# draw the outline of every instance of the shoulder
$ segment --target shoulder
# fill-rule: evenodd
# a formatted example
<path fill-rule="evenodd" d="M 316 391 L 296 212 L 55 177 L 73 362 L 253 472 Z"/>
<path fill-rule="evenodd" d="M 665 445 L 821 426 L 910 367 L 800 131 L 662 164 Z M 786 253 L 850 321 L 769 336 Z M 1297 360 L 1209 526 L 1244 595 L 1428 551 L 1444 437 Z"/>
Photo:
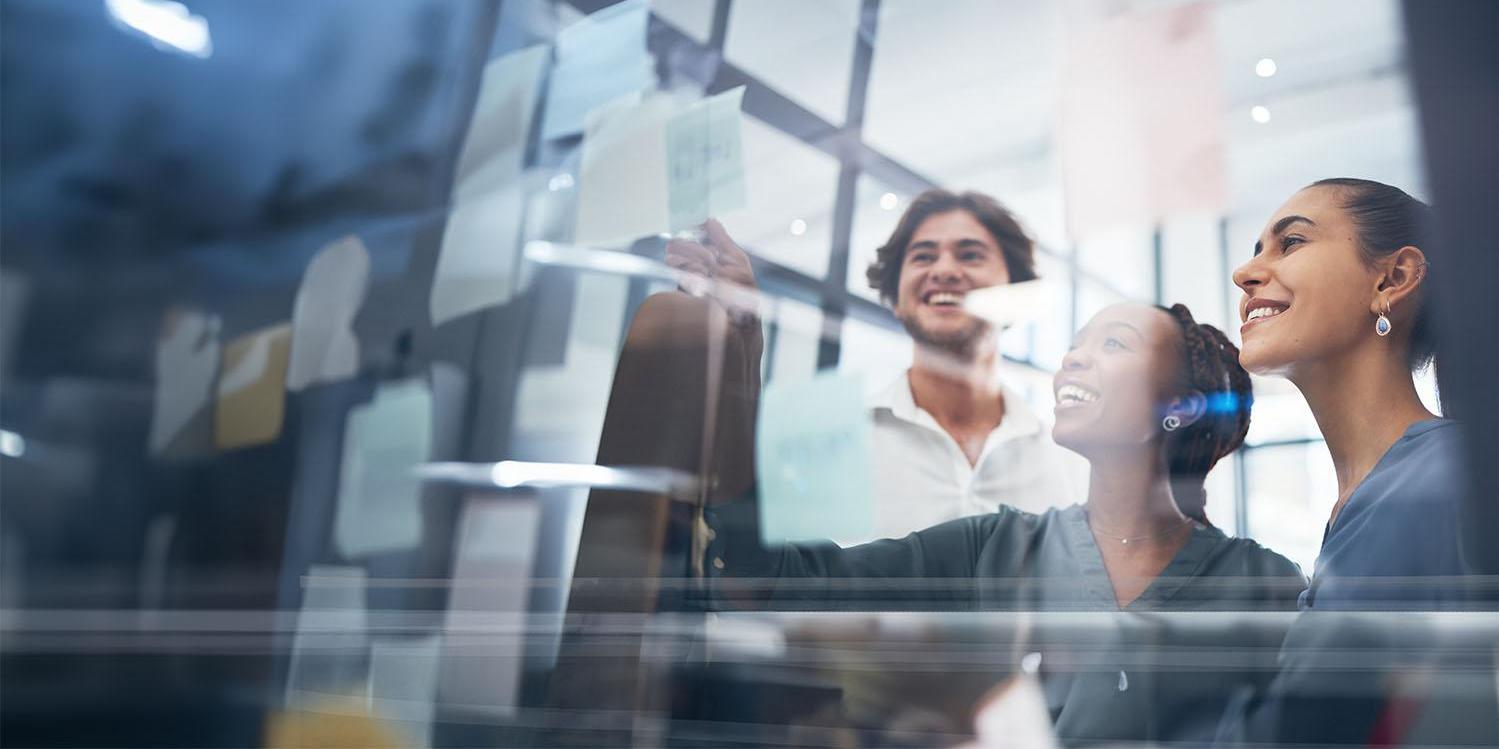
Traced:
<path fill-rule="evenodd" d="M 1402 524 L 1409 519 L 1419 518 L 1428 523 L 1459 511 L 1463 494 L 1464 459 L 1463 430 L 1458 422 L 1447 420 L 1433 420 L 1415 426 L 1389 449 L 1384 459 L 1368 477 L 1349 502 L 1344 512 L 1351 526 L 1363 523 Z"/>
<path fill-rule="evenodd" d="M 1251 538 L 1226 538 L 1226 548 L 1228 553 L 1241 560 L 1246 575 L 1256 577 L 1291 579 L 1304 583 L 1307 577 L 1297 564 L 1283 555 L 1263 546 Z"/>

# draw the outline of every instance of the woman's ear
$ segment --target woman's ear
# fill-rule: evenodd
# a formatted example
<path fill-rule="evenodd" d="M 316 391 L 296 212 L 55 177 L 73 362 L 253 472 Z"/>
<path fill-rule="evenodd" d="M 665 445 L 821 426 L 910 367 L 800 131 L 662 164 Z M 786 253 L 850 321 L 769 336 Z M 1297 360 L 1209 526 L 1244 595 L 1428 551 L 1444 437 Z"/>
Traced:
<path fill-rule="evenodd" d="M 1386 313 L 1386 302 L 1389 310 L 1399 310 L 1402 302 L 1412 298 L 1419 289 L 1426 275 L 1427 261 L 1423 251 L 1414 246 L 1405 246 L 1380 259 L 1380 271 L 1375 299 L 1371 303 L 1371 313 L 1376 314 Z"/>
<path fill-rule="evenodd" d="M 1173 399 L 1168 405 L 1165 412 L 1167 416 L 1174 416 L 1179 419 L 1182 427 L 1190 426 L 1205 416 L 1207 403 L 1204 394 L 1196 390 L 1192 390 Z"/>

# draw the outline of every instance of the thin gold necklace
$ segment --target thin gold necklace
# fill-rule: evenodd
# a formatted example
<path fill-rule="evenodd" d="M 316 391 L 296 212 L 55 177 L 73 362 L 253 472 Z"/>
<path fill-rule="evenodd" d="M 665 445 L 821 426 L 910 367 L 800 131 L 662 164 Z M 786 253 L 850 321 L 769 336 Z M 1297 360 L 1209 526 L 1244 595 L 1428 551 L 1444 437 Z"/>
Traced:
<path fill-rule="evenodd" d="M 1091 531 L 1096 535 L 1102 536 L 1111 540 L 1119 541 L 1123 545 L 1146 540 L 1153 540 L 1175 532 L 1193 521 L 1190 517 L 1184 517 L 1181 522 L 1164 530 L 1151 534 L 1129 537 L 1117 536 L 1100 530 L 1091 523 L 1091 516 L 1088 516 L 1088 524 Z"/>

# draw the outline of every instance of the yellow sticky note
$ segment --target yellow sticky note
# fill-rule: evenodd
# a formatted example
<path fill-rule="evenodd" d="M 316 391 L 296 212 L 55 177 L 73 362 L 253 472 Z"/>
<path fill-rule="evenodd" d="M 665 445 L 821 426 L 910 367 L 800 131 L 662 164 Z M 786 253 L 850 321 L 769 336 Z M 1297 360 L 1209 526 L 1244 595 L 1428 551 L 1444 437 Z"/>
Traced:
<path fill-rule="evenodd" d="M 290 355 L 291 325 L 284 323 L 243 335 L 228 344 L 224 349 L 215 415 L 215 445 L 224 450 L 253 446 L 273 441 L 279 436 L 284 418 L 285 379 Z"/>

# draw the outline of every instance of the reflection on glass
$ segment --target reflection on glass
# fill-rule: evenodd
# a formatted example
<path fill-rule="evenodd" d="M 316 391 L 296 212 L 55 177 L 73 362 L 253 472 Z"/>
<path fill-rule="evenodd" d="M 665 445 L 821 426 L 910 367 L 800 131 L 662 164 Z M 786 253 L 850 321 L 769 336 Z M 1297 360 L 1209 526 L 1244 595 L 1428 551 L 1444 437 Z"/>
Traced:
<path fill-rule="evenodd" d="M 1246 453 L 1248 527 L 1241 530 L 1268 547 L 1282 551 L 1310 575 L 1322 540 L 1322 532 L 1338 493 L 1331 459 L 1324 444 L 1317 443 L 1256 448 Z"/>
<path fill-rule="evenodd" d="M 838 161 L 831 156 L 766 124 L 753 116 L 745 116 L 742 123 L 744 160 L 749 170 L 746 179 L 748 208 L 720 217 L 730 234 L 751 253 L 819 279 L 827 274 L 832 237 L 832 213 L 837 191 Z"/>
<path fill-rule="evenodd" d="M 860 0 L 757 0 L 732 4 L 725 50 L 725 58 L 835 126 L 841 126 L 845 120 Z"/>

